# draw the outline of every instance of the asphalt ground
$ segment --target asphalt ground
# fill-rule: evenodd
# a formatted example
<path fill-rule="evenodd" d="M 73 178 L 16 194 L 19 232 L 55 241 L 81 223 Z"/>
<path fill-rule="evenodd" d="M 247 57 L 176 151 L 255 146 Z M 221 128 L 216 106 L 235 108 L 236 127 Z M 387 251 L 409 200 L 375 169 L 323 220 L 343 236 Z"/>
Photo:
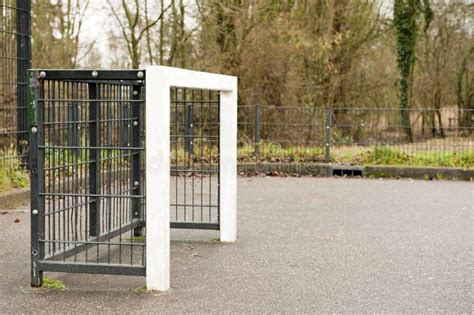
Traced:
<path fill-rule="evenodd" d="M 172 289 L 167 292 L 144 292 L 145 279 L 141 277 L 47 273 L 47 277 L 63 281 L 67 289 L 34 289 L 30 287 L 29 251 L 29 217 L 27 208 L 11 210 L 0 216 L 0 313 L 72 312 L 185 313 L 337 312 L 473 313 L 473 239 L 474 185 L 468 182 L 313 178 L 258 178 L 239 178 L 238 195 L 238 242 L 234 244 L 221 244 L 211 240 L 219 236 L 217 232 L 172 230 L 171 277 Z"/>

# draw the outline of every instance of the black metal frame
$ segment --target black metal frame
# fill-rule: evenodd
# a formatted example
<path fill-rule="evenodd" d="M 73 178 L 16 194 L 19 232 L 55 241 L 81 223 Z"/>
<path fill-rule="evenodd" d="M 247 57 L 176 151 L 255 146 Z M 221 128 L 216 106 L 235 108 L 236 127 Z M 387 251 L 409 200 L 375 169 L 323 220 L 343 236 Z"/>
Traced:
<path fill-rule="evenodd" d="M 32 70 L 30 74 L 29 102 L 31 185 L 31 266 L 32 286 L 41 286 L 43 271 L 92 273 L 145 276 L 145 243 L 135 238 L 141 235 L 145 225 L 144 206 L 144 162 L 143 157 L 144 129 L 144 71 L 102 71 Z M 69 110 L 73 106 L 75 114 L 71 116 Z M 123 129 L 131 129 L 126 134 Z"/>

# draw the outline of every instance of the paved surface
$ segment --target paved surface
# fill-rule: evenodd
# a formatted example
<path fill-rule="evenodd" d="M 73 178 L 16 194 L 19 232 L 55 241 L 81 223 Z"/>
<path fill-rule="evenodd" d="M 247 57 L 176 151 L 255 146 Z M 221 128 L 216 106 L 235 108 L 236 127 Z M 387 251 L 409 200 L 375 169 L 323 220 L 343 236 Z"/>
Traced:
<path fill-rule="evenodd" d="M 172 290 L 166 293 L 140 293 L 133 289 L 144 287 L 144 278 L 130 277 L 64 274 L 48 274 L 52 278 L 63 280 L 67 290 L 33 289 L 29 287 L 29 225 L 27 213 L 15 212 L 0 215 L 0 313 L 43 312 L 156 312 L 165 313 L 188 312 L 427 312 L 472 313 L 473 297 L 473 222 L 474 184 L 464 182 L 439 182 L 395 180 L 296 178 L 240 178 L 239 183 L 239 242 L 232 245 L 214 244 L 208 241 L 218 235 L 212 232 L 172 231 Z M 13 223 L 17 217 L 21 223 Z"/>

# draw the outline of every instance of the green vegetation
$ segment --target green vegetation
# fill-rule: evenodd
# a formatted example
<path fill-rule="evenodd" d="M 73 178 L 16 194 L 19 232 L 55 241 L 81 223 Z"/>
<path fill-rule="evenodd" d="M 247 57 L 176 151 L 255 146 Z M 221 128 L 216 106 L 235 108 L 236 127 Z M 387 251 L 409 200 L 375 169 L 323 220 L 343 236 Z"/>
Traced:
<path fill-rule="evenodd" d="M 415 54 L 416 50 L 417 38 L 419 25 L 418 16 L 422 13 L 425 21 L 424 31 L 427 31 L 433 18 L 433 13 L 428 0 L 395 0 L 394 5 L 394 13 L 393 24 L 395 29 L 397 43 L 396 47 L 397 51 L 397 64 L 400 74 L 400 78 L 399 82 L 400 86 L 399 98 L 400 104 L 402 125 L 405 126 L 405 134 L 411 143 L 413 138 L 410 122 L 409 112 L 407 110 L 410 106 L 410 91 L 413 84 L 413 74 L 416 58 Z"/>
<path fill-rule="evenodd" d="M 131 292 L 138 294 L 146 293 L 147 291 L 147 290 L 146 286 L 142 286 L 144 287 L 140 287 L 131 289 Z"/>
<path fill-rule="evenodd" d="M 145 236 L 136 236 L 132 237 L 128 236 L 129 237 L 122 238 L 127 241 L 140 242 L 144 242 L 145 240 Z"/>
<path fill-rule="evenodd" d="M 365 155 L 364 160 L 366 165 L 394 165 L 417 166 L 440 167 L 449 167 L 470 168 L 474 169 L 474 150 L 468 150 L 461 152 L 449 152 L 445 153 L 441 152 L 419 152 L 412 154 L 408 154 L 396 151 L 387 147 L 376 147 Z"/>
<path fill-rule="evenodd" d="M 457 152 L 429 151 L 418 151 L 411 154 L 408 154 L 399 150 L 395 147 L 385 146 L 370 147 L 352 146 L 338 147 L 331 148 L 331 161 L 338 163 L 364 165 L 396 165 L 426 167 L 450 167 L 474 169 L 474 150 L 471 149 Z M 261 149 L 260 162 L 298 163 L 319 162 L 324 162 L 324 147 L 313 147 L 293 146 L 284 148 L 280 146 L 268 144 L 261 144 Z M 253 146 L 245 145 L 239 148 L 238 157 L 240 162 L 254 162 L 255 158 Z"/>
<path fill-rule="evenodd" d="M 66 287 L 63 281 L 58 280 L 54 279 L 49 279 L 51 278 L 44 277 L 43 282 L 43 286 L 41 287 L 48 289 L 57 289 L 62 290 L 66 289 Z"/>
<path fill-rule="evenodd" d="M 271 162 L 316 162 L 324 160 L 325 150 L 323 147 L 311 146 L 292 146 L 284 147 L 274 144 L 262 141 L 260 145 L 260 151 L 261 153 L 260 157 L 262 161 Z M 244 162 L 254 161 L 255 155 L 254 150 L 254 146 L 246 144 L 239 147 L 238 152 L 238 160 Z"/>
<path fill-rule="evenodd" d="M 154 296 L 158 296 L 162 293 L 160 291 L 154 290 L 147 290 L 146 286 L 144 286 L 142 287 L 134 288 L 130 290 L 132 293 L 139 294 L 152 294 Z"/>
<path fill-rule="evenodd" d="M 29 179 L 28 172 L 20 166 L 19 158 L 16 155 L 15 151 L 10 150 L 7 152 L 2 152 L 2 156 L 7 156 L 12 158 L 5 161 L 0 161 L 0 193 L 8 191 L 17 188 L 26 188 L 29 184 Z"/>

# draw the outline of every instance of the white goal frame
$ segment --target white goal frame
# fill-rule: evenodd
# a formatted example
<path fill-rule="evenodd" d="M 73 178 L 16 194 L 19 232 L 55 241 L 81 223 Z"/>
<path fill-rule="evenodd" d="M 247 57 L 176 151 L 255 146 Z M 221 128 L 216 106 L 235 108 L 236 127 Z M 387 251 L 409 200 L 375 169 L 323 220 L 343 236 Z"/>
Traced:
<path fill-rule="evenodd" d="M 237 235 L 237 216 L 236 212 L 237 184 L 237 77 L 228 76 L 161 66 L 151 66 L 146 68 L 146 237 L 146 285 L 148 290 L 155 290 L 164 291 L 170 289 L 170 101 L 170 88 L 175 87 L 220 91 L 220 199 L 219 203 L 220 211 L 220 242 L 235 242 Z"/>

